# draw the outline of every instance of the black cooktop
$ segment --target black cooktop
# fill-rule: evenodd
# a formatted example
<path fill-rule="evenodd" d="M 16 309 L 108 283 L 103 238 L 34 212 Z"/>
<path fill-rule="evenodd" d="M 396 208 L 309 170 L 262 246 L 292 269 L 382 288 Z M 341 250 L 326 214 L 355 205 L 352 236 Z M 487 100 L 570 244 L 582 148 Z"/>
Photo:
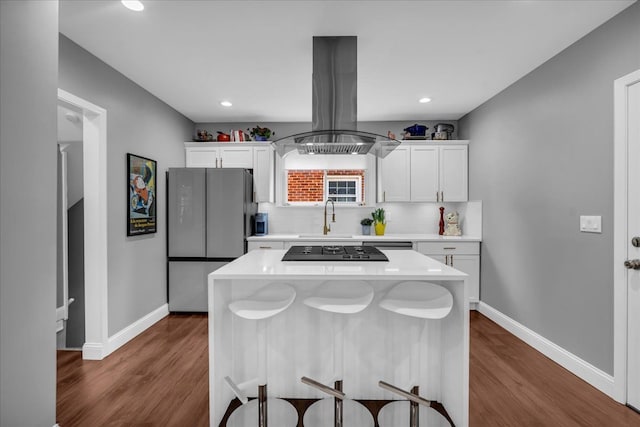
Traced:
<path fill-rule="evenodd" d="M 281 261 L 388 261 L 388 258 L 378 248 L 371 246 L 339 246 L 292 246 L 285 254 Z"/>

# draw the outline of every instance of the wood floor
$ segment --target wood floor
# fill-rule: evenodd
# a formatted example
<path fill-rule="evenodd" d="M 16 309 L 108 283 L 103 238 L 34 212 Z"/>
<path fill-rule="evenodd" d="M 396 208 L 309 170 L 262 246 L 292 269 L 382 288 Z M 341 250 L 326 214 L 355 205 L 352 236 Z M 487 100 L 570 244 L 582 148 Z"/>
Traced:
<path fill-rule="evenodd" d="M 79 352 L 58 351 L 57 421 L 61 427 L 107 426 L 208 426 L 207 320 L 205 315 L 170 315 L 102 361 L 83 361 Z M 470 395 L 470 427 L 521 426 L 617 426 L 640 426 L 640 415 L 614 401 L 554 363 L 477 312 L 471 313 Z"/>

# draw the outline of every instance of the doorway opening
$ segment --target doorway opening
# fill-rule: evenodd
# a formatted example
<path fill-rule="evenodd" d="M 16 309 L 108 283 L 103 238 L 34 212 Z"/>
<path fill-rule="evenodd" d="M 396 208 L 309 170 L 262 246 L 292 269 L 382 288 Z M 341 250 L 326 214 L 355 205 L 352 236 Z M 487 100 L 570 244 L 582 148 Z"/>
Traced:
<path fill-rule="evenodd" d="M 83 359 L 100 360 L 109 355 L 108 338 L 107 246 L 107 220 L 106 216 L 107 186 L 106 124 L 107 116 L 106 110 L 59 88 L 58 97 L 59 102 L 77 112 L 82 124 L 82 147 L 83 231 L 82 242 L 84 257 L 84 343 L 82 347 Z M 68 306 L 68 297 L 61 300 Z"/>
<path fill-rule="evenodd" d="M 82 152 L 82 112 L 79 108 L 58 100 L 58 164 L 57 185 L 58 189 L 57 208 L 57 308 L 56 341 L 58 349 L 80 350 L 85 342 L 84 255 L 84 214 Z"/>

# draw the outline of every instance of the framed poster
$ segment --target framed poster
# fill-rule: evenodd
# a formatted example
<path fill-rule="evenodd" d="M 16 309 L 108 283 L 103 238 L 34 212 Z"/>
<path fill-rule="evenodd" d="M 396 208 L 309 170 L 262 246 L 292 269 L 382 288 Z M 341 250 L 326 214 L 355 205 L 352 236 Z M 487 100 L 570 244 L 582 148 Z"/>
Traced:
<path fill-rule="evenodd" d="M 157 192 L 156 186 L 157 182 L 156 176 L 157 166 L 156 161 L 129 153 L 127 155 L 127 180 L 128 184 L 127 217 L 127 236 L 131 236 L 155 233 L 157 230 L 157 224 L 156 205 L 155 200 Z"/>

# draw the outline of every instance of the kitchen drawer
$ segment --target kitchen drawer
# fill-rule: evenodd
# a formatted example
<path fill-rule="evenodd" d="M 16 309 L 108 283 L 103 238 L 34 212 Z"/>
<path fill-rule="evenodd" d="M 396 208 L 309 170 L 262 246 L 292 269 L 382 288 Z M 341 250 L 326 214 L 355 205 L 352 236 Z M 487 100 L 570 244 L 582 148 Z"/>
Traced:
<path fill-rule="evenodd" d="M 469 242 L 447 241 L 442 242 L 416 242 L 416 250 L 421 253 L 428 255 L 431 254 L 442 254 L 446 255 L 451 254 L 480 255 L 480 242 Z"/>
<path fill-rule="evenodd" d="M 248 241 L 248 251 L 256 249 L 284 249 L 285 243 L 284 241 L 266 241 L 262 242 L 256 241 Z"/>
<path fill-rule="evenodd" d="M 331 245 L 346 246 L 362 246 L 362 241 L 345 240 L 319 239 L 311 241 L 303 240 L 293 240 L 285 242 L 285 246 L 284 249 L 287 249 L 293 246 L 327 246 Z"/>

